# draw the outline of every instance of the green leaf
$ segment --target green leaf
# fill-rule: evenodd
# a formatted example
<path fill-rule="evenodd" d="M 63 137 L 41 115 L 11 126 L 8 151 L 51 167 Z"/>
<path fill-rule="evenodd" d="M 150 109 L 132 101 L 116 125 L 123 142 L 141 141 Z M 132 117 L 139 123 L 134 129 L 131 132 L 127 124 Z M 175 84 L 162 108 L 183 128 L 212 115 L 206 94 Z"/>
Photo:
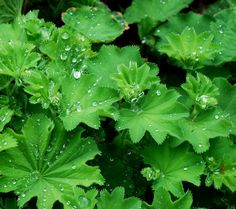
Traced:
<path fill-rule="evenodd" d="M 214 64 L 220 64 L 231 61 L 235 61 L 236 59 L 235 52 L 236 50 L 236 46 L 235 42 L 236 38 L 236 20 L 235 22 L 236 14 L 236 9 L 229 9 L 221 11 L 219 14 L 215 15 L 216 21 L 211 23 L 211 28 L 214 33 L 215 37 L 215 41 L 220 44 L 221 48 L 217 55 L 216 63 Z"/>
<path fill-rule="evenodd" d="M 219 88 L 219 91 L 220 93 L 218 97 L 219 105 L 226 114 L 228 114 L 228 118 L 232 121 L 232 127 L 230 130 L 231 133 L 235 135 L 236 135 L 236 95 L 236 85 L 233 85 L 233 86 L 226 80 L 222 78 L 216 78 L 214 81 L 215 85 Z"/>
<path fill-rule="evenodd" d="M 70 9 L 66 11 L 63 15 L 63 19 L 64 23 L 78 32 L 81 33 L 87 37 L 93 42 L 109 42 L 121 35 L 127 26 L 124 19 L 120 16 L 112 13 L 108 8 L 84 6 L 78 9 Z"/>
<path fill-rule="evenodd" d="M 158 79 L 156 75 L 154 73 L 153 76 L 150 72 L 150 67 L 146 64 L 141 65 L 143 66 L 138 67 L 136 62 L 130 62 L 128 67 L 124 65 L 119 65 L 118 68 L 118 73 L 113 75 L 112 78 L 116 81 L 117 85 L 120 90 L 122 98 L 124 96 L 126 100 L 131 101 L 136 98 L 144 95 L 144 90 L 150 89 L 153 85 L 158 83 Z"/>
<path fill-rule="evenodd" d="M 71 130 L 73 129 L 82 122 L 91 127 L 97 129 L 99 128 L 100 124 L 99 116 L 98 111 L 101 110 L 106 110 L 110 108 L 113 103 L 119 100 L 117 92 L 115 90 L 103 87 L 98 87 L 97 85 L 98 81 L 95 76 L 91 75 L 84 75 L 78 80 L 71 78 L 67 78 L 63 81 L 62 88 L 61 110 L 60 117 L 62 120 L 66 129 Z"/>
<path fill-rule="evenodd" d="M 233 144 L 231 140 L 227 138 L 218 138 L 211 141 L 211 146 L 209 151 L 205 154 L 207 169 L 207 177 L 205 182 L 207 186 L 210 186 L 212 183 L 216 189 L 220 189 L 224 185 L 229 188 L 232 192 L 236 192 L 236 148 L 235 144 Z"/>
<path fill-rule="evenodd" d="M 121 48 L 119 48 L 115 46 L 104 46 L 106 45 L 102 46 L 97 56 L 89 60 L 88 59 L 87 68 L 88 72 L 92 74 L 95 74 L 96 76 L 99 80 L 99 85 L 107 87 L 114 88 L 118 90 L 118 86 L 117 85 L 112 78 L 112 74 L 118 73 L 118 69 L 117 71 L 118 66 L 122 64 L 128 66 L 130 62 L 130 61 L 137 62 L 137 65 L 141 65 L 143 62 L 140 55 L 139 48 L 134 46 L 129 46 Z"/>
<path fill-rule="evenodd" d="M 195 13 L 190 11 L 191 12 L 185 13 L 179 13 L 179 14 L 168 19 L 168 22 L 157 27 L 157 28 L 154 33 L 154 35 L 158 36 L 164 41 L 167 34 L 171 33 L 172 32 L 179 34 L 186 28 L 186 25 L 195 29 L 196 33 L 199 34 L 203 32 L 211 30 L 210 29 L 210 24 L 214 19 L 210 16 L 202 14 Z"/>
<path fill-rule="evenodd" d="M 9 149 L 0 153 L 0 175 L 0 192 L 5 192 L 14 191 L 19 195 L 18 202 L 19 206 L 21 207 L 33 197 L 37 197 L 37 205 L 38 209 L 50 209 L 57 200 L 64 204 L 64 209 L 71 209 L 63 195 L 73 195 L 73 188 L 77 185 L 88 187 L 94 183 L 103 184 L 103 179 L 98 168 L 86 165 L 86 162 L 93 159 L 95 155 L 99 153 L 95 143 L 91 138 L 81 138 L 81 131 L 73 136 L 66 134 L 62 126 L 59 122 L 56 122 L 55 127 L 53 121 L 41 114 L 39 115 L 32 115 L 27 121 L 22 130 L 22 135 L 12 133 L 18 140 L 18 147 Z"/>
<path fill-rule="evenodd" d="M 12 117 L 14 113 L 14 111 L 10 109 L 6 106 L 2 106 L 4 107 L 1 107 L 0 112 L 0 132 L 3 130 L 5 125 L 10 122 Z"/>
<path fill-rule="evenodd" d="M 193 146 L 194 150 L 198 153 L 202 153 L 208 150 L 210 146 L 209 141 L 209 139 L 214 138 L 220 136 L 226 137 L 230 134 L 230 129 L 232 126 L 230 121 L 228 115 L 223 112 L 219 109 L 213 108 L 215 109 L 210 109 L 200 113 L 196 116 L 193 118 L 184 119 L 180 120 L 181 127 L 182 131 L 182 136 L 178 138 L 179 143 L 183 142 L 184 141 L 188 141 Z"/>
<path fill-rule="evenodd" d="M 21 10 L 23 6 L 23 0 L 0 0 L 0 23 L 5 22 L 9 22 L 13 20 L 18 16 L 21 14 Z"/>
<path fill-rule="evenodd" d="M 155 144 L 145 148 L 143 152 L 144 162 L 149 165 L 154 169 L 159 171 L 159 176 L 153 181 L 152 188 L 157 191 L 159 188 L 163 188 L 167 191 L 169 191 L 177 197 L 181 197 L 184 193 L 182 182 L 186 181 L 198 186 L 200 185 L 200 175 L 202 175 L 204 170 L 204 164 L 201 163 L 201 157 L 193 153 L 188 151 L 188 146 L 182 145 L 174 148 L 170 147 L 169 143 L 167 141 L 162 145 L 158 146 Z"/>
<path fill-rule="evenodd" d="M 106 209 L 111 207 L 112 204 L 112 209 L 134 209 L 141 208 L 141 202 L 138 198 L 132 197 L 124 199 L 124 188 L 122 187 L 118 187 L 114 189 L 111 194 L 108 191 L 104 190 L 100 192 L 100 197 L 97 204 L 98 209 Z"/>
<path fill-rule="evenodd" d="M 18 209 L 17 202 L 18 201 L 14 198 L 4 198 L 4 200 L 1 196 L 0 198 L 0 208 L 3 209 Z"/>
<path fill-rule="evenodd" d="M 196 104 L 202 109 L 206 109 L 217 105 L 218 104 L 217 97 L 219 94 L 218 88 L 214 85 L 210 79 L 202 74 L 198 73 L 197 74 L 196 79 L 194 76 L 190 75 L 188 75 L 186 79 L 186 83 L 181 86 L 188 94 L 192 100 L 194 104 Z"/>
<path fill-rule="evenodd" d="M 160 187 L 154 193 L 154 199 L 151 206 L 146 203 L 143 203 L 143 209 L 190 209 L 193 201 L 191 193 L 189 191 L 182 196 L 178 199 L 174 201 L 171 200 L 171 197 L 169 193 L 164 189 Z"/>
<path fill-rule="evenodd" d="M 17 145 L 17 140 L 12 136 L 6 132 L 2 134 L 0 134 L 0 152 L 7 149 L 14 147 L 18 146 Z"/>
<path fill-rule="evenodd" d="M 120 118 L 116 126 L 118 130 L 129 129 L 130 137 L 133 142 L 139 142 L 144 135 L 147 130 L 157 143 L 162 143 L 167 135 L 168 134 L 175 136 L 178 136 L 180 132 L 179 127 L 177 121 L 184 117 L 189 116 L 184 106 L 177 102 L 179 95 L 176 91 L 172 90 L 167 90 L 164 86 L 160 85 L 158 89 L 156 88 L 149 91 L 147 95 L 141 98 L 140 101 L 134 101 L 133 107 L 129 109 L 125 108 L 121 108 L 120 113 Z"/>
<path fill-rule="evenodd" d="M 11 76 L 15 78 L 18 84 L 21 84 L 21 80 L 22 76 L 23 73 L 27 72 L 28 69 L 36 67 L 38 62 L 41 58 L 41 57 L 38 53 L 34 52 L 34 50 L 35 46 L 29 43 L 25 43 L 20 41 L 14 41 L 12 40 L 8 42 L 2 42 L 0 46 L 0 60 L 1 58 L 0 67 L 0 74 Z"/>
<path fill-rule="evenodd" d="M 148 17 L 156 21 L 164 21 L 168 19 L 170 17 L 177 14 L 179 11 L 188 6 L 192 1 L 193 0 L 184 0 L 180 1 L 176 0 L 150 0 L 146 1 L 138 0 L 133 0 L 132 5 L 126 9 L 125 13 L 125 17 L 128 21 L 130 23 L 140 22 L 143 18 Z"/>
<path fill-rule="evenodd" d="M 219 46 L 213 42 L 214 36 L 211 32 L 207 31 L 199 34 L 196 33 L 194 28 L 192 26 L 191 28 L 187 26 L 182 32 L 181 34 L 171 33 L 166 36 L 168 43 L 161 43 L 157 45 L 157 49 L 162 53 L 168 54 L 168 56 L 177 60 L 177 64 L 185 69 L 191 70 L 201 68 L 209 62 L 209 61 L 214 59 L 216 54 L 219 50 Z"/>
<path fill-rule="evenodd" d="M 82 188 L 76 187 L 75 187 L 73 191 L 74 192 L 73 195 L 67 196 L 65 193 L 65 198 L 67 201 L 67 205 L 71 206 L 74 209 L 78 209 L 76 208 L 83 209 L 94 209 L 95 206 L 97 202 L 96 197 L 98 193 L 96 189 L 90 190 L 89 189 L 86 193 Z"/>

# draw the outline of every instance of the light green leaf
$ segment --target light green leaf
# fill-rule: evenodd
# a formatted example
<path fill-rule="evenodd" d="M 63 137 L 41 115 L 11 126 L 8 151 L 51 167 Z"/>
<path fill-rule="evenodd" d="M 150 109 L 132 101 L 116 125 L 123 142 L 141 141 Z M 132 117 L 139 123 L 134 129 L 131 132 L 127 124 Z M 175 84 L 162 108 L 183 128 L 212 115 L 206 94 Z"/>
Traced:
<path fill-rule="evenodd" d="M 0 134 L 0 152 L 7 149 L 14 147 L 18 146 L 17 145 L 17 140 L 12 136 L 6 132 L 2 134 Z"/>
<path fill-rule="evenodd" d="M 99 7 L 95 7 L 83 6 L 78 9 L 70 9 L 66 11 L 63 15 L 63 19 L 64 23 L 78 32 L 81 33 L 87 37 L 93 42 L 101 42 L 112 41 L 123 33 L 127 26 L 125 21 L 121 16 L 114 14 L 107 8 Z"/>
<path fill-rule="evenodd" d="M 207 177 L 205 182 L 208 187 L 212 184 L 213 184 L 216 189 L 220 189 L 224 185 L 229 188 L 232 192 L 236 192 L 236 147 L 229 138 L 218 138 L 211 141 L 211 146 L 209 151 L 205 154 L 207 169 Z"/>
<path fill-rule="evenodd" d="M 171 197 L 169 193 L 164 189 L 160 187 L 154 193 L 154 199 L 151 206 L 146 203 L 143 203 L 143 209 L 190 209 L 193 201 L 191 193 L 189 191 L 182 196 L 178 199 L 174 201 L 171 200 Z"/>
<path fill-rule="evenodd" d="M 220 49 L 218 45 L 213 42 L 214 36 L 211 32 L 207 31 L 199 34 L 196 33 L 194 27 L 185 27 L 181 34 L 171 33 L 166 36 L 168 42 L 167 44 L 159 43 L 156 48 L 162 53 L 168 54 L 168 56 L 177 60 L 177 64 L 185 69 L 191 70 L 201 68 L 209 62 L 209 61 L 214 59 L 216 54 Z"/>
<path fill-rule="evenodd" d="M 37 67 L 37 64 L 41 57 L 38 53 L 34 52 L 34 50 L 35 46 L 29 43 L 25 43 L 21 41 L 14 41 L 12 40 L 8 42 L 3 41 L 0 46 L 0 60 L 1 58 L 0 67 L 0 74 L 11 76 L 15 78 L 18 84 L 21 84 L 21 77 L 24 72 L 31 68 Z"/>
<path fill-rule="evenodd" d="M 14 113 L 14 111 L 10 109 L 6 106 L 2 106 L 4 107 L 1 107 L 0 112 L 0 132 L 3 130 L 5 125 L 10 122 L 12 117 Z"/>
<path fill-rule="evenodd" d="M 219 89 L 220 94 L 218 98 L 219 104 L 219 105 L 226 114 L 228 114 L 228 118 L 232 121 L 232 127 L 229 132 L 235 135 L 236 135 L 236 85 L 233 85 L 233 86 L 226 80 L 222 78 L 216 78 L 214 81 L 214 82 Z"/>
<path fill-rule="evenodd" d="M 132 197 L 124 199 L 124 188 L 122 187 L 118 187 L 114 189 L 111 194 L 107 191 L 105 190 L 100 192 L 100 197 L 97 204 L 98 209 L 107 209 L 111 207 L 112 205 L 112 209 L 134 209 L 141 208 L 141 202 L 138 198 Z"/>
<path fill-rule="evenodd" d="M 100 125 L 99 114 L 98 114 L 100 110 L 106 110 L 111 107 L 112 103 L 113 103 L 119 100 L 118 94 L 115 90 L 103 87 L 98 87 L 97 85 L 98 81 L 95 76 L 91 75 L 84 75 L 78 80 L 71 78 L 67 78 L 63 81 L 62 88 L 61 110 L 60 117 L 62 120 L 66 129 L 71 130 L 75 128 L 80 123 L 84 123 L 89 126 L 93 128 L 98 129 Z"/>
<path fill-rule="evenodd" d="M 190 75 L 188 75 L 186 79 L 186 83 L 181 86 L 188 94 L 192 100 L 193 102 L 193 104 L 197 104 L 201 109 L 206 109 L 217 105 L 218 104 L 217 97 L 219 94 L 218 88 L 214 85 L 210 79 L 202 74 L 198 73 L 197 74 L 196 79 L 194 76 Z"/>
<path fill-rule="evenodd" d="M 184 119 L 180 120 L 181 127 L 182 131 L 182 137 L 178 138 L 179 143 L 180 143 L 184 141 L 188 141 L 193 146 L 194 150 L 198 153 L 202 153 L 208 150 L 210 145 L 209 143 L 209 139 L 214 138 L 220 136 L 226 137 L 230 134 L 231 123 L 229 119 L 228 115 L 227 115 L 219 109 L 213 108 L 215 109 L 210 109 L 200 113 L 200 114 L 193 118 Z"/>
<path fill-rule="evenodd" d="M 144 149 L 143 154 L 144 162 L 149 165 L 154 169 L 159 171 L 159 175 L 153 182 L 152 187 L 155 191 L 162 187 L 167 191 L 169 191 L 177 197 L 181 197 L 184 193 L 182 182 L 186 181 L 198 186 L 200 185 L 200 175 L 202 175 L 204 170 L 204 164 L 200 163 L 201 161 L 201 157 L 193 153 L 188 151 L 188 147 L 184 145 L 172 148 L 167 141 L 164 144 L 159 146 L 155 145 L 152 145 Z"/>
<path fill-rule="evenodd" d="M 75 187 L 73 191 L 74 192 L 73 195 L 68 196 L 68 195 L 65 194 L 65 198 L 67 201 L 67 205 L 71 206 L 72 208 L 73 209 L 94 209 L 95 206 L 97 202 L 96 197 L 98 193 L 96 189 L 90 190 L 89 189 L 86 193 L 83 188 L 77 187 Z"/>
<path fill-rule="evenodd" d="M 93 159 L 95 155 L 100 153 L 99 152 L 93 139 L 87 138 L 81 138 L 81 131 L 73 136 L 66 134 L 62 125 L 58 122 L 56 122 L 55 127 L 53 122 L 45 116 L 41 114 L 39 115 L 32 115 L 25 124 L 20 135 L 12 133 L 18 140 L 18 147 L 9 149 L 0 153 L 0 171 L 1 175 L 0 180 L 0 192 L 4 192 L 15 191 L 18 196 L 19 194 L 18 203 L 20 207 L 21 207 L 33 197 L 37 197 L 37 205 L 38 209 L 50 209 L 57 200 L 64 204 L 64 209 L 71 209 L 63 195 L 73 195 L 73 188 L 77 185 L 88 187 L 94 183 L 103 184 L 103 179 L 98 168 L 86 165 L 86 162 Z"/>
<path fill-rule="evenodd" d="M 131 5 L 125 12 L 125 17 L 128 21 L 130 23 L 140 22 L 143 18 L 148 17 L 156 21 L 164 21 L 168 19 L 170 17 L 177 14 L 179 11 L 188 6 L 192 1 L 193 0 L 184 0 L 180 1 L 178 0 L 145 0 L 147 1 L 139 0 L 134 0 Z"/>
<path fill-rule="evenodd" d="M 118 66 L 122 64 L 128 66 L 130 62 L 130 61 L 137 62 L 137 65 L 141 65 L 143 63 L 142 59 L 140 55 L 139 48 L 134 46 L 129 46 L 121 48 L 119 48 L 115 46 L 102 46 L 97 56 L 89 60 L 88 59 L 87 68 L 88 72 L 92 74 L 95 74 L 96 76 L 99 80 L 99 85 L 107 87 L 114 88 L 118 90 L 118 86 L 117 85 L 112 78 L 112 74 L 118 73 L 118 69 L 117 71 Z"/>
<path fill-rule="evenodd" d="M 119 65 L 118 68 L 118 73 L 113 75 L 112 78 L 115 80 L 118 87 L 121 93 L 122 98 L 124 96 L 126 100 L 131 101 L 138 98 L 138 97 L 142 97 L 144 94 L 144 90 L 150 89 L 153 85 L 158 83 L 159 81 L 156 75 L 150 73 L 150 67 L 146 64 L 141 65 L 143 66 L 138 67 L 136 62 L 130 62 L 128 67 L 124 65 Z"/>
<path fill-rule="evenodd" d="M 139 142 L 144 135 L 147 130 L 157 143 L 162 143 L 168 133 L 169 134 L 175 136 L 179 136 L 180 132 L 178 122 L 182 118 L 188 116 L 187 110 L 181 104 L 177 102 L 179 96 L 177 92 L 173 90 L 168 90 L 163 86 L 161 85 L 157 88 L 153 89 L 149 91 L 147 95 L 141 98 L 139 102 L 135 101 L 132 108 L 128 109 L 123 107 L 120 111 L 120 118 L 116 126 L 118 130 L 129 129 L 130 137 L 133 142 Z"/>
<path fill-rule="evenodd" d="M 5 22 L 9 22 L 13 20 L 18 16 L 21 14 L 21 10 L 23 6 L 23 0 L 0 0 L 0 23 Z"/>

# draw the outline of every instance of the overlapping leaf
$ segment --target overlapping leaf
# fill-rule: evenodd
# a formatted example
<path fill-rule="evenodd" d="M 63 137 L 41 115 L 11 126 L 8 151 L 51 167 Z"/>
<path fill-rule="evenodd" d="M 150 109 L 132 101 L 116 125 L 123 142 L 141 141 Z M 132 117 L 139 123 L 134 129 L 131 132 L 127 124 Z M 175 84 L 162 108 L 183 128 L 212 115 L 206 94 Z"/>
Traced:
<path fill-rule="evenodd" d="M 201 163 L 201 157 L 193 153 L 188 151 L 188 147 L 183 145 L 177 147 L 171 148 L 168 142 L 163 143 L 165 144 L 159 146 L 155 145 L 152 145 L 146 148 L 143 152 L 144 162 L 149 165 L 155 170 L 159 171 L 159 175 L 154 179 L 152 187 L 154 190 L 158 190 L 159 188 L 163 188 L 167 191 L 169 191 L 178 197 L 181 197 L 184 193 L 182 182 L 185 181 L 192 183 L 198 186 L 200 185 L 200 175 L 202 175 L 204 170 L 204 164 Z"/>
<path fill-rule="evenodd" d="M 99 85 L 107 87 L 114 88 L 118 90 L 118 86 L 117 85 L 112 78 L 112 74 L 118 73 L 118 69 L 117 71 L 118 66 L 122 64 L 128 66 L 130 62 L 131 61 L 136 62 L 138 66 L 142 64 L 143 62 L 140 55 L 139 50 L 139 48 L 134 46 L 129 46 L 121 48 L 119 48 L 115 46 L 103 46 L 100 50 L 97 56 L 89 60 L 88 59 L 87 68 L 88 72 L 92 74 L 95 74 L 96 76 L 99 80 Z"/>
<path fill-rule="evenodd" d="M 18 16 L 21 14 L 21 10 L 23 6 L 23 0 L 1 0 L 0 3 L 0 23 L 5 22 L 9 22 L 13 20 Z"/>
<path fill-rule="evenodd" d="M 164 21 L 173 15 L 177 14 L 180 10 L 188 6 L 192 1 L 193 0 L 184 0 L 180 1 L 176 0 L 150 0 L 146 1 L 138 0 L 134 0 L 131 6 L 127 9 L 125 13 L 125 17 L 128 21 L 130 23 L 140 22 L 140 20 L 146 17 L 150 17 L 152 19 L 156 21 Z"/>
<path fill-rule="evenodd" d="M 209 61 L 214 59 L 220 48 L 217 44 L 213 42 L 214 36 L 211 32 L 207 31 L 199 34 L 196 33 L 194 28 L 186 27 L 181 34 L 170 33 L 166 37 L 168 44 L 161 44 L 163 43 L 157 45 L 157 49 L 162 53 L 168 54 L 168 56 L 177 60 L 177 64 L 186 69 L 192 70 L 193 69 L 201 68 L 209 62 Z"/>
<path fill-rule="evenodd" d="M 6 133 L 0 134 L 0 152 L 7 149 L 14 147 L 18 146 L 17 145 L 17 140 L 9 134 L 5 132 Z"/>
<path fill-rule="evenodd" d="M 210 150 L 206 153 L 207 171 L 206 185 L 209 186 L 213 184 L 216 189 L 219 189 L 224 185 L 229 188 L 232 192 L 236 191 L 236 147 L 229 138 L 218 138 L 214 140 L 212 140 L 212 141 Z"/>
<path fill-rule="evenodd" d="M 162 143 L 164 140 L 167 134 L 179 136 L 180 132 L 178 122 L 182 118 L 188 116 L 186 109 L 181 104 L 177 102 L 179 96 L 177 92 L 173 90 L 167 90 L 164 86 L 160 85 L 159 88 L 156 88 L 149 91 L 147 95 L 141 98 L 140 102 L 135 103 L 131 109 L 123 108 L 120 111 L 120 118 L 116 126 L 118 130 L 128 129 L 130 134 L 131 140 L 134 142 L 139 142 L 144 135 L 147 130 L 150 133 L 157 143 Z"/>
<path fill-rule="evenodd" d="M 229 132 L 235 135 L 236 135 L 236 85 L 233 85 L 233 86 L 226 80 L 222 78 L 218 78 L 214 80 L 214 82 L 219 89 L 220 94 L 218 98 L 219 104 L 219 106 L 223 109 L 225 113 L 232 122 L 232 127 Z"/>
<path fill-rule="evenodd" d="M 2 108 L 1 106 L 0 113 L 0 132 L 3 130 L 5 125 L 10 122 L 11 119 L 14 113 L 15 112 L 7 107 L 8 106 L 3 106 Z"/>
<path fill-rule="evenodd" d="M 112 209 L 125 209 L 129 208 L 130 209 L 134 209 L 141 208 L 141 202 L 138 198 L 132 197 L 124 199 L 124 188 L 120 187 L 118 187 L 114 189 L 111 194 L 107 191 L 105 190 L 100 192 L 100 197 L 97 204 L 98 209 L 106 209 L 111 207 L 112 204 Z"/>
<path fill-rule="evenodd" d="M 81 132 L 73 136 L 67 135 L 64 130 L 61 124 L 57 122 L 53 131 L 54 126 L 53 122 L 44 115 L 32 115 L 27 121 L 22 130 L 22 135 L 12 133 L 18 140 L 18 147 L 9 149 L 0 153 L 0 175 L 0 191 L 3 192 L 15 191 L 17 195 L 19 195 L 18 201 L 20 208 L 33 197 L 37 197 L 37 205 L 38 209 L 51 208 L 56 200 L 64 204 L 65 209 L 71 209 L 71 206 L 67 204 L 67 200 L 63 196 L 73 194 L 73 189 L 76 185 L 89 186 L 94 183 L 102 184 L 103 180 L 98 168 L 86 165 L 86 161 L 93 159 L 99 152 L 93 140 L 89 138 L 81 138 Z"/>
<path fill-rule="evenodd" d="M 192 145 L 194 149 L 197 153 L 201 153 L 206 151 L 208 150 L 210 145 L 209 143 L 209 139 L 221 136 L 225 137 L 229 135 L 231 127 L 232 126 L 230 121 L 228 115 L 223 112 L 219 109 L 209 109 L 209 110 L 202 112 L 196 117 L 193 120 L 192 118 L 184 119 L 179 122 L 181 125 L 182 132 L 182 136 L 178 139 L 179 143 L 184 142 L 182 141 L 187 141 Z"/>
<path fill-rule="evenodd" d="M 191 193 L 189 192 L 186 193 L 178 199 L 174 201 L 171 200 L 171 196 L 170 195 L 166 190 L 162 188 L 157 188 L 159 189 L 154 192 L 154 199 L 151 206 L 146 203 L 143 203 L 143 209 L 182 209 L 190 209 L 193 201 Z"/>
<path fill-rule="evenodd" d="M 71 9 L 67 10 L 67 12 L 63 14 L 63 19 L 64 23 L 74 29 L 78 32 L 81 33 L 90 39 L 91 41 L 96 42 L 100 42 L 111 41 L 121 35 L 126 28 L 127 26 L 124 19 L 120 16 L 121 17 L 117 18 L 118 16 L 112 13 L 108 8 L 84 6 L 80 8 L 75 10 L 76 9 Z"/>
<path fill-rule="evenodd" d="M 144 95 L 144 90 L 150 89 L 153 85 L 158 83 L 158 78 L 150 72 L 150 67 L 146 64 L 141 65 L 143 66 L 138 67 L 136 62 L 130 62 L 129 66 L 121 65 L 118 66 L 118 73 L 113 75 L 112 78 L 115 80 L 118 87 L 121 93 L 122 98 L 124 96 L 126 100 L 131 101 L 138 98 L 139 97 Z"/>
<path fill-rule="evenodd" d="M 71 130 L 75 128 L 81 122 L 93 128 L 98 129 L 100 125 L 99 114 L 99 110 L 106 110 L 110 108 L 113 102 L 119 101 L 118 94 L 115 90 L 103 87 L 98 87 L 97 85 L 98 81 L 95 76 L 91 75 L 84 75 L 78 80 L 69 77 L 64 80 L 62 86 L 61 112 L 60 116 L 63 121 L 64 125 L 67 130 Z"/>

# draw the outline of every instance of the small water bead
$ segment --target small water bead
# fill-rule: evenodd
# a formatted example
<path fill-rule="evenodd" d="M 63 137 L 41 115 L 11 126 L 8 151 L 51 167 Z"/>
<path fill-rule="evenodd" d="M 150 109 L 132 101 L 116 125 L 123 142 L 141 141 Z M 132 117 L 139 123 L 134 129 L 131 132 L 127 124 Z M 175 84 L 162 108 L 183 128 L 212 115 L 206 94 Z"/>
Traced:
<path fill-rule="evenodd" d="M 72 63 L 76 63 L 77 62 L 77 58 L 72 58 Z"/>
<path fill-rule="evenodd" d="M 87 208 L 89 206 L 90 202 L 90 200 L 84 196 L 79 196 L 78 199 L 78 203 L 81 208 Z"/>
<path fill-rule="evenodd" d="M 73 76 L 75 79 L 79 79 L 81 76 L 81 72 L 79 71 L 75 71 L 73 72 Z"/>
<path fill-rule="evenodd" d="M 217 120 L 221 117 L 219 115 L 215 115 L 215 119 Z"/>
<path fill-rule="evenodd" d="M 202 144 L 198 144 L 198 147 L 201 148 L 204 146 Z"/>
<path fill-rule="evenodd" d="M 222 29 L 220 29 L 219 32 L 221 34 L 223 34 L 224 33 Z"/>
<path fill-rule="evenodd" d="M 26 194 L 24 193 L 20 196 L 24 198 L 25 196 L 26 198 Z"/>
<path fill-rule="evenodd" d="M 67 54 L 63 53 L 60 55 L 60 59 L 63 61 L 64 61 L 68 58 Z"/>
<path fill-rule="evenodd" d="M 132 98 L 131 101 L 131 103 L 134 103 L 138 101 L 138 99 L 136 98 Z"/>
<path fill-rule="evenodd" d="M 67 52 L 71 50 L 71 46 L 67 45 L 65 48 L 65 52 L 66 50 Z"/>
<path fill-rule="evenodd" d="M 67 40 L 69 38 L 69 34 L 66 32 L 65 31 L 62 35 L 62 39 Z"/>
<path fill-rule="evenodd" d="M 74 164 L 72 167 L 73 170 L 77 168 L 76 167 Z"/>
<path fill-rule="evenodd" d="M 186 167 L 184 167 L 183 170 L 186 171 L 189 169 Z"/>
<path fill-rule="evenodd" d="M 144 96 L 144 92 L 142 92 L 137 95 L 140 97 Z"/>
<path fill-rule="evenodd" d="M 95 100 L 93 103 L 92 101 L 92 106 L 95 107 L 97 106 L 97 102 Z"/>
<path fill-rule="evenodd" d="M 157 96 L 160 96 L 161 95 L 161 91 L 159 90 L 157 90 L 156 93 Z"/>

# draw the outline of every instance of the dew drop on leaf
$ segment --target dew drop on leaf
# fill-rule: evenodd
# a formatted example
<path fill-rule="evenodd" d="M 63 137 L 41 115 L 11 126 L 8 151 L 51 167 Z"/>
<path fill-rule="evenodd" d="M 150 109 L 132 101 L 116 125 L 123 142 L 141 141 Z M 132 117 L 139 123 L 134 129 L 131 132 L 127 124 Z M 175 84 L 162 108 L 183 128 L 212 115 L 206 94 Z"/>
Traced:
<path fill-rule="evenodd" d="M 215 115 L 215 119 L 218 120 L 219 119 L 219 115 Z"/>
<path fill-rule="evenodd" d="M 71 50 L 71 46 L 67 45 L 65 48 L 65 52 L 66 50 L 67 52 Z"/>
<path fill-rule="evenodd" d="M 79 196 L 78 199 L 78 203 L 81 208 L 87 208 L 89 206 L 90 202 L 91 201 L 84 196 Z"/>
<path fill-rule="evenodd" d="M 157 96 L 160 96 L 161 95 L 161 91 L 159 90 L 156 91 Z"/>
<path fill-rule="evenodd" d="M 199 144 L 198 147 L 201 148 L 204 146 L 201 144 Z"/>
<path fill-rule="evenodd" d="M 64 61 L 69 57 L 64 53 L 63 52 L 60 56 L 60 59 Z"/>
<path fill-rule="evenodd" d="M 77 58 L 72 58 L 72 63 L 76 63 L 77 62 Z"/>
<path fill-rule="evenodd" d="M 74 164 L 72 167 L 73 170 L 77 168 L 76 167 Z"/>
<path fill-rule="evenodd" d="M 186 167 L 184 167 L 183 170 L 186 171 L 189 169 Z"/>
<path fill-rule="evenodd" d="M 73 76 L 75 79 L 79 79 L 81 76 L 81 72 L 79 71 L 75 71 L 73 72 Z"/>
<path fill-rule="evenodd" d="M 62 35 L 62 39 L 67 40 L 69 38 L 69 34 L 66 32 L 65 31 Z"/>

